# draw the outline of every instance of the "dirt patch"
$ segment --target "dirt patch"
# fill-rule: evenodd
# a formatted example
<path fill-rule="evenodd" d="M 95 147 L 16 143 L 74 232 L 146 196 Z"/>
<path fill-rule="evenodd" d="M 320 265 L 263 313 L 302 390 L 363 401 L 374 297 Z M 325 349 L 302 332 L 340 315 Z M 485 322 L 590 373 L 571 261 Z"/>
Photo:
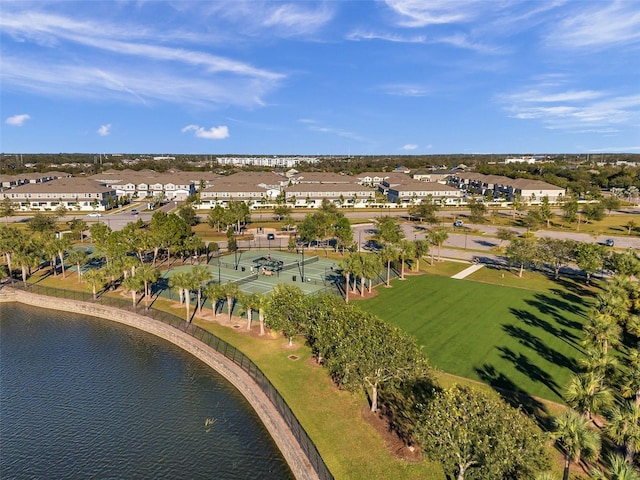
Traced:
<path fill-rule="evenodd" d="M 416 447 L 412 449 L 406 445 L 404 441 L 399 437 L 395 431 L 391 429 L 387 418 L 379 412 L 372 413 L 367 404 L 361 408 L 361 414 L 365 421 L 375 428 L 384 441 L 387 449 L 395 458 L 409 462 L 418 462 L 422 460 L 422 455 L 420 450 Z"/>

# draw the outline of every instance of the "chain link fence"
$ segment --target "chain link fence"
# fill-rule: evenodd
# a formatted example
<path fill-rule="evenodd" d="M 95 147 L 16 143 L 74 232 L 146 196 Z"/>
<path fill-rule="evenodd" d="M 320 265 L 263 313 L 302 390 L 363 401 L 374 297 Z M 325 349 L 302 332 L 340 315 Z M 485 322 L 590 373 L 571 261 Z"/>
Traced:
<path fill-rule="evenodd" d="M 152 318 L 180 330 L 207 345 L 237 365 L 250 376 L 269 399 L 282 417 L 292 432 L 318 476 L 322 480 L 333 480 L 333 476 L 324 462 L 316 447 L 284 399 L 256 364 L 239 350 L 213 334 L 170 313 L 152 308 L 147 309 L 143 306 L 138 305 L 134 306 L 133 302 L 100 294 L 94 301 L 92 294 L 86 292 L 65 290 L 34 284 L 26 285 L 16 283 L 11 286 L 17 288 L 37 294 L 85 302 L 96 303 L 129 311 Z"/>

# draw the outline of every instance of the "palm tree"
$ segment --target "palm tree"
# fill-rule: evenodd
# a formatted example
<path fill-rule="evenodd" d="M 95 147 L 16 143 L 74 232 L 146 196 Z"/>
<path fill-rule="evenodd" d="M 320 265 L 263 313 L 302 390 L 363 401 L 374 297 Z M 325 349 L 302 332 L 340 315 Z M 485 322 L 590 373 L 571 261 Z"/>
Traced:
<path fill-rule="evenodd" d="M 239 300 L 247 314 L 247 330 L 251 330 L 252 321 L 253 317 L 253 311 L 259 309 L 259 299 L 257 294 L 240 294 Z"/>
<path fill-rule="evenodd" d="M 223 285 L 225 294 L 227 300 L 228 318 L 228 322 L 231 323 L 232 319 L 233 304 L 234 300 L 239 296 L 240 290 L 237 284 L 232 282 L 228 282 Z"/>
<path fill-rule="evenodd" d="M 196 266 L 192 268 L 191 274 L 196 282 L 197 284 L 197 310 L 199 315 L 201 313 L 202 305 L 201 298 L 202 300 L 202 290 L 206 284 L 211 281 L 212 277 L 211 271 L 205 266 Z"/>
<path fill-rule="evenodd" d="M 135 275 L 131 275 L 123 280 L 122 284 L 123 288 L 131 293 L 132 297 L 132 304 L 135 309 L 137 302 L 137 293 L 144 288 L 144 283 L 141 278 Z"/>
<path fill-rule="evenodd" d="M 588 322 L 584 327 L 584 343 L 602 348 L 604 354 L 607 354 L 609 347 L 619 344 L 622 333 L 622 329 L 618 324 L 613 317 L 605 313 L 601 313 L 593 311 L 589 318 Z"/>
<path fill-rule="evenodd" d="M 405 262 L 407 258 L 412 258 L 415 254 L 414 243 L 408 240 L 401 240 L 398 245 L 398 250 L 401 261 L 401 275 L 400 279 L 405 281 L 404 271 L 405 273 Z"/>
<path fill-rule="evenodd" d="M 0 253 L 4 254 L 9 274 L 10 281 L 13 282 L 12 269 L 12 258 L 14 253 L 18 250 L 20 246 L 26 243 L 25 235 L 18 229 L 12 226 L 2 226 L 0 229 Z"/>
<path fill-rule="evenodd" d="M 567 410 L 554 420 L 555 427 L 553 435 L 559 445 L 564 452 L 565 460 L 563 480 L 568 480 L 571 460 L 578 463 L 582 457 L 589 459 L 595 459 L 599 455 L 600 445 L 600 437 L 596 430 L 590 429 L 590 421 L 573 410 Z"/>
<path fill-rule="evenodd" d="M 257 306 L 259 313 L 259 320 L 260 330 L 259 335 L 264 335 L 265 333 L 264 327 L 265 321 L 265 312 L 269 304 L 270 300 L 270 296 L 267 294 L 257 294 Z"/>
<path fill-rule="evenodd" d="M 601 376 L 607 378 L 614 374 L 618 365 L 618 362 L 614 356 L 609 355 L 601 345 L 588 345 L 585 351 L 585 355 L 578 360 L 579 365 L 587 372 L 592 372 Z"/>
<path fill-rule="evenodd" d="M 169 287 L 178 292 L 179 296 L 179 302 L 181 306 L 184 301 L 184 292 L 186 281 L 187 272 L 177 272 L 169 276 Z"/>
<path fill-rule="evenodd" d="M 590 476 L 590 480 L 640 480 L 640 474 L 636 468 L 631 464 L 627 463 L 623 457 L 615 454 L 610 454 L 608 457 L 608 467 L 603 471 L 602 469 L 598 468 L 592 470 Z"/>
<path fill-rule="evenodd" d="M 21 269 L 23 283 L 26 288 L 27 277 L 30 273 L 32 267 L 37 267 L 40 263 L 41 257 L 38 253 L 37 247 L 33 242 L 29 242 L 23 245 L 22 245 L 15 251 L 13 255 L 15 263 L 19 265 Z"/>
<path fill-rule="evenodd" d="M 354 270 L 354 265 L 353 256 L 349 255 L 342 260 L 339 265 L 340 270 L 342 274 L 345 278 L 345 302 L 349 304 L 349 298 L 350 278 Z"/>
<path fill-rule="evenodd" d="M 605 431 L 610 438 L 618 445 L 624 447 L 625 451 L 625 461 L 630 464 L 633 464 L 634 456 L 637 451 L 640 451 L 640 407 L 631 402 L 625 402 L 620 406 L 615 406 L 608 412 L 607 417 L 608 422 L 605 427 Z"/>
<path fill-rule="evenodd" d="M 594 372 L 589 372 L 581 374 L 574 375 L 571 379 L 565 393 L 564 397 L 568 404 L 582 414 L 587 419 L 592 419 L 592 413 L 601 411 L 606 407 L 611 404 L 613 398 L 611 390 L 604 385 L 604 377 Z"/>
<path fill-rule="evenodd" d="M 90 269 L 82 275 L 83 281 L 87 283 L 92 290 L 93 296 L 93 300 L 96 301 L 98 287 L 103 288 L 106 278 L 104 269 Z"/>
<path fill-rule="evenodd" d="M 360 278 L 360 290 L 361 296 L 364 296 L 364 275 L 365 267 L 364 265 L 366 261 L 362 253 L 354 253 L 351 255 L 352 263 L 352 271 L 354 278 L 352 293 L 356 294 L 357 284 L 357 279 Z"/>
<path fill-rule="evenodd" d="M 623 377 L 623 382 L 621 386 L 621 392 L 624 397 L 633 399 L 636 406 L 640 407 L 640 350 L 636 349 L 630 349 L 624 361 L 625 365 L 625 373 Z"/>
<path fill-rule="evenodd" d="M 216 283 L 210 282 L 212 283 L 207 284 L 203 291 L 204 296 L 211 301 L 212 311 L 213 316 L 216 317 L 218 316 L 217 310 L 218 302 L 225 298 L 225 294 L 224 290 L 223 285 Z"/>
<path fill-rule="evenodd" d="M 437 227 L 429 231 L 428 236 L 430 242 L 438 247 L 438 261 L 441 261 L 441 248 L 444 243 L 448 237 L 448 233 L 445 227 Z"/>
<path fill-rule="evenodd" d="M 76 264 L 77 272 L 78 282 L 82 281 L 81 280 L 81 266 L 85 264 L 88 260 L 88 254 L 85 250 L 71 249 L 68 254 L 68 261 L 72 264 Z"/>
<path fill-rule="evenodd" d="M 398 259 L 398 253 L 397 249 L 390 245 L 384 245 L 382 249 L 379 252 L 380 257 L 384 263 L 385 262 L 387 267 L 386 280 L 385 286 L 390 289 L 390 281 L 391 261 Z"/>
<path fill-rule="evenodd" d="M 429 243 L 425 240 L 414 240 L 414 250 L 416 262 L 415 267 L 415 271 L 420 271 L 420 259 L 429 253 Z"/>
<path fill-rule="evenodd" d="M 65 278 L 65 269 L 64 258 L 66 250 L 70 248 L 71 244 L 70 240 L 66 237 L 61 235 L 60 238 L 56 238 L 53 242 L 57 254 L 61 264 L 61 269 L 62 277 Z"/>
<path fill-rule="evenodd" d="M 149 299 L 151 296 L 151 290 L 150 285 L 157 281 L 159 277 L 159 272 L 152 265 L 148 264 L 144 264 L 136 269 L 136 275 L 142 280 L 144 288 L 144 292 L 145 308 L 147 311 L 149 308 Z"/>
<path fill-rule="evenodd" d="M 377 277 L 383 265 L 382 259 L 377 255 L 368 254 L 364 256 L 363 272 L 364 276 L 368 279 L 368 292 L 371 293 L 372 287 L 373 278 Z"/>

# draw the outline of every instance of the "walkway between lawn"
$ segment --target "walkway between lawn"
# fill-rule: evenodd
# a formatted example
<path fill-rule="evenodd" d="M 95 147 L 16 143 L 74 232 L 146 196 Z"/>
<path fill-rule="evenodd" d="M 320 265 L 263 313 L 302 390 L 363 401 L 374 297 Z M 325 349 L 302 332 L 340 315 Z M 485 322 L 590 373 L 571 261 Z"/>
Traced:
<path fill-rule="evenodd" d="M 483 264 L 475 264 L 452 276 L 451 278 L 457 279 L 461 279 L 465 278 L 470 275 L 484 266 Z"/>

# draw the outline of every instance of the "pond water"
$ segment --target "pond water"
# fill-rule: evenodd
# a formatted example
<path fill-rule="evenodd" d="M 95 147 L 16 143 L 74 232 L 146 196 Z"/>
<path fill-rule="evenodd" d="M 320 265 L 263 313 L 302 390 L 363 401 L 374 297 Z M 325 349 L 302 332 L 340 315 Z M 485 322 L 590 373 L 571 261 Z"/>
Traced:
<path fill-rule="evenodd" d="M 293 475 L 270 436 L 249 404 L 231 384 L 200 361 L 168 342 L 130 327 L 90 317 L 5 303 L 0 306 L 0 479 L 50 478 L 61 479 L 293 479 Z"/>

